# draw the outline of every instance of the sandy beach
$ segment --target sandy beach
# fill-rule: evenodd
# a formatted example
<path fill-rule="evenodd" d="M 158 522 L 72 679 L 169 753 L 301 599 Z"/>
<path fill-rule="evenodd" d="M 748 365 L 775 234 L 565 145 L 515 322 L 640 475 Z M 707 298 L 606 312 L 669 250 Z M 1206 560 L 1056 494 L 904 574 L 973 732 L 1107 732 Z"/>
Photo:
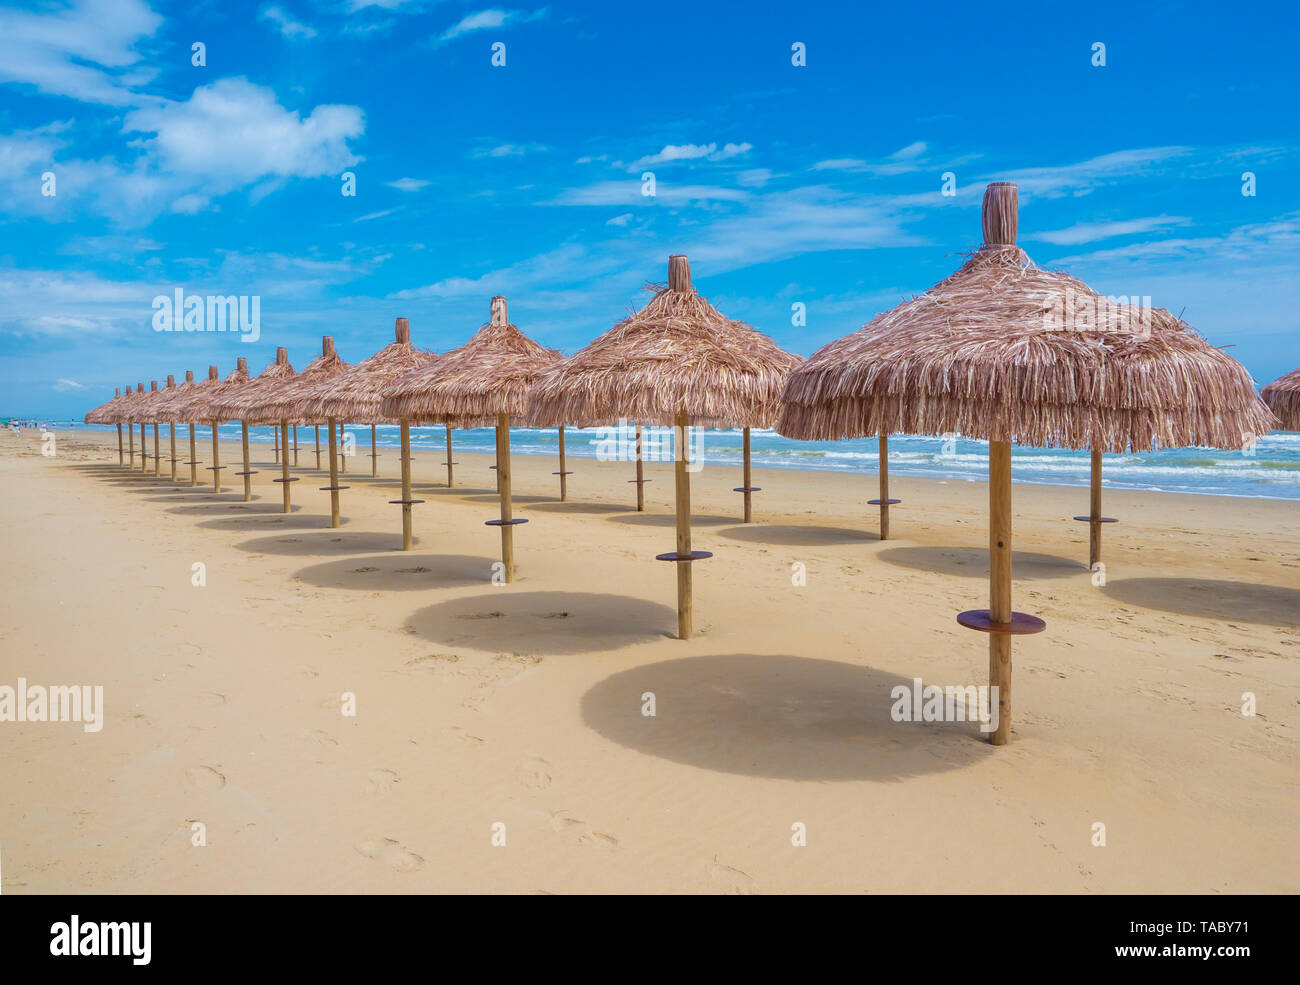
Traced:
<path fill-rule="evenodd" d="M 398 453 L 384 449 L 377 480 L 363 458 L 349 461 L 341 528 L 330 530 L 327 484 L 303 449 L 291 515 L 282 515 L 270 445 L 255 446 L 254 502 L 235 491 L 238 445 L 222 446 L 226 491 L 119 468 L 112 434 L 59 431 L 56 457 L 41 456 L 39 432 L 0 433 L 3 546 L 0 681 L 104 686 L 104 728 L 89 734 L 77 723 L 4 723 L 0 852 L 4 893 L 343 892 L 1294 892 L 1300 889 L 1300 510 L 1295 502 L 1107 490 L 1106 586 L 1087 572 L 1087 489 L 1015 485 L 1015 608 L 1047 620 L 1047 632 L 1015 641 L 1012 742 L 994 749 L 971 723 L 895 723 L 889 693 L 897 685 L 986 683 L 987 639 L 955 624 L 958 610 L 987 606 L 987 486 L 892 476 L 892 540 L 876 540 L 875 476 L 756 469 L 755 524 L 739 524 L 738 470 L 705 466 L 693 479 L 695 547 L 715 554 L 695 567 L 696 638 L 676 641 L 673 570 L 653 557 L 673 548 L 671 465 L 647 463 L 647 512 L 635 513 L 631 465 L 570 458 L 569 503 L 559 503 L 552 458 L 515 457 L 517 582 L 491 584 L 499 543 L 491 459 L 462 453 L 453 490 L 434 453 L 416 456 L 415 550 L 400 552 Z M 1256 696 L 1258 714 L 1242 715 L 1245 692 Z M 206 586 L 191 584 L 194 564 L 205 565 Z M 791 583 L 795 563 L 806 566 L 806 585 Z"/>

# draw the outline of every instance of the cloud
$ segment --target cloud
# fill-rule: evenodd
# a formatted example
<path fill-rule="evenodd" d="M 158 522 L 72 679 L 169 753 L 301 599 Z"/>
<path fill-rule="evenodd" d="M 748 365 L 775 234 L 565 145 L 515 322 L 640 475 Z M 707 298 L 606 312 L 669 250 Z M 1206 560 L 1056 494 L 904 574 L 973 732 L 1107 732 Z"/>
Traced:
<path fill-rule="evenodd" d="M 720 151 L 716 143 L 712 143 L 701 145 L 692 144 L 676 145 L 667 145 L 658 153 L 640 158 L 627 165 L 627 170 L 634 172 L 642 170 L 647 167 L 668 163 L 705 159 L 714 162 L 745 154 L 752 150 L 752 145 L 748 143 L 737 144 L 728 142 Z"/>
<path fill-rule="evenodd" d="M 30 84 L 47 94 L 114 106 L 136 105 L 143 98 L 133 89 L 153 76 L 153 68 L 139 68 L 141 55 L 136 46 L 156 33 L 163 20 L 141 0 L 76 0 L 40 14 L 30 11 L 0 10 L 0 81 Z"/>
<path fill-rule="evenodd" d="M 1144 233 L 1170 225 L 1184 225 L 1191 221 L 1184 217 L 1162 215 L 1118 221 L 1093 223 L 1079 223 L 1067 228 L 1022 234 L 1024 239 L 1047 242 L 1057 245 L 1077 245 L 1122 236 Z"/>
<path fill-rule="evenodd" d="M 293 40 L 314 38 L 318 33 L 314 28 L 295 20 L 284 9 L 277 5 L 270 5 L 263 8 L 259 14 L 259 18 L 273 23 L 284 37 Z"/>
<path fill-rule="evenodd" d="M 622 262 L 611 253 L 592 253 L 576 244 L 567 244 L 547 252 L 476 277 L 452 277 L 422 287 L 402 290 L 389 296 L 393 299 L 404 300 L 434 298 L 445 300 L 472 298 L 486 299 L 495 295 L 528 292 L 550 288 L 570 288 L 573 284 L 599 278 L 620 266 Z"/>
<path fill-rule="evenodd" d="M 926 143 L 917 141 L 902 148 L 883 158 L 875 160 L 852 158 L 837 158 L 820 161 L 811 166 L 812 171 L 841 171 L 851 173 L 865 173 L 880 176 L 896 175 L 914 172 L 930 166 L 924 155 L 928 148 Z"/>
<path fill-rule="evenodd" d="M 1159 173 L 1168 163 L 1191 153 L 1193 149 L 1185 146 L 1163 146 L 1117 151 L 1068 165 L 1027 168 L 1003 172 L 977 179 L 979 183 L 995 180 L 1016 181 L 1021 196 L 1034 195 L 1050 198 L 1085 195 L 1118 179 Z"/>
<path fill-rule="evenodd" d="M 503 144 L 488 148 L 479 148 L 470 153 L 473 158 L 490 158 L 521 157 L 529 154 L 546 152 L 550 149 L 546 145 L 538 144 Z"/>
<path fill-rule="evenodd" d="M 388 186 L 404 192 L 411 192 L 418 191 L 428 186 L 430 182 L 426 180 L 407 177 L 403 177 L 394 181 L 386 182 Z"/>
<path fill-rule="evenodd" d="M 1052 262 L 1064 266 L 1124 262 L 1200 259 L 1216 261 L 1220 264 L 1243 263 L 1257 266 L 1278 262 L 1289 263 L 1300 250 L 1300 210 L 1263 222 L 1239 226 L 1222 235 L 1148 241 L 1061 258 Z"/>
<path fill-rule="evenodd" d="M 631 222 L 634 217 L 632 213 L 624 213 L 606 221 L 605 225 L 610 226 L 626 226 Z"/>
<path fill-rule="evenodd" d="M 397 209 L 386 209 L 361 216 L 353 220 L 353 222 L 359 223 L 385 217 L 399 210 Z"/>
<path fill-rule="evenodd" d="M 677 206 L 693 202 L 720 201 L 740 202 L 746 199 L 749 193 L 739 189 L 705 185 L 678 185 L 664 181 L 656 181 L 656 197 L 642 196 L 642 183 L 638 178 L 598 182 L 582 188 L 568 189 L 552 200 L 542 204 L 571 205 L 613 206 L 664 204 Z"/>
<path fill-rule="evenodd" d="M 51 388 L 57 391 L 62 392 L 87 390 L 87 387 L 73 380 L 65 378 L 59 378 Z"/>
<path fill-rule="evenodd" d="M 447 29 L 431 42 L 436 46 L 440 46 L 467 34 L 483 30 L 503 27 L 514 24 L 534 21 L 547 17 L 550 8 L 544 7 L 533 11 L 487 9 L 469 14 Z"/>

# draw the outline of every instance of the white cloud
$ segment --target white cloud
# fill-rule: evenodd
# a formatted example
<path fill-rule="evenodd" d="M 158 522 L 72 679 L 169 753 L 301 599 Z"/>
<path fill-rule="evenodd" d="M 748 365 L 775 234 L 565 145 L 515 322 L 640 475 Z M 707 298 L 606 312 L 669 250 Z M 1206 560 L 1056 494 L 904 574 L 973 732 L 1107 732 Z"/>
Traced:
<path fill-rule="evenodd" d="M 524 23 L 545 18 L 549 12 L 549 8 L 545 7 L 532 11 L 487 9 L 468 14 L 432 41 L 435 46 L 440 46 L 467 34 L 483 30 L 499 28 L 517 23 Z"/>
<path fill-rule="evenodd" d="M 896 175 L 914 172 L 928 166 L 925 156 L 928 146 L 925 142 L 918 141 L 901 148 L 881 159 L 875 160 L 852 158 L 837 158 L 820 161 L 811 166 L 812 171 L 840 171 L 852 173 L 865 173 L 881 176 Z"/>
<path fill-rule="evenodd" d="M 979 183 L 994 180 L 1015 181 L 1021 195 L 1040 195 L 1044 197 L 1081 196 L 1121 178 L 1158 173 L 1166 164 L 1191 153 L 1192 148 L 1183 146 L 1163 146 L 1125 150 L 1102 155 L 1069 165 L 1028 168 L 1008 171 L 978 179 Z"/>
<path fill-rule="evenodd" d="M 59 378 L 51 388 L 57 391 L 62 392 L 87 390 L 85 386 L 73 380 L 65 378 Z"/>
<path fill-rule="evenodd" d="M 573 205 L 615 206 L 664 204 L 674 206 L 695 202 L 718 201 L 741 202 L 750 194 L 740 189 L 703 185 L 678 185 L 665 181 L 656 181 L 656 196 L 652 198 L 641 195 L 642 184 L 638 178 L 618 181 L 602 181 L 585 187 L 566 190 L 554 199 L 544 204 Z"/>
<path fill-rule="evenodd" d="M 430 182 L 426 180 L 406 177 L 385 183 L 389 186 L 404 192 L 411 192 L 418 191 L 428 186 Z"/>
<path fill-rule="evenodd" d="M 1116 237 L 1149 232 L 1166 226 L 1187 224 L 1190 220 L 1184 217 L 1162 215 L 1110 222 L 1081 223 L 1062 229 L 1021 234 L 1023 239 L 1041 241 L 1059 245 L 1076 245 Z"/>
<path fill-rule="evenodd" d="M 79 0 L 54 7 L 48 12 L 0 10 L 0 81 L 27 83 L 48 94 L 115 106 L 136 105 L 143 97 L 132 90 L 152 77 L 154 68 L 138 66 L 141 56 L 136 47 L 154 34 L 163 21 L 143 0 Z"/>
<path fill-rule="evenodd" d="M 492 158 L 521 157 L 533 153 L 540 153 L 550 150 L 546 145 L 538 144 L 502 144 L 489 148 L 483 148 L 473 151 L 471 156 L 478 158 Z"/>
<path fill-rule="evenodd" d="M 606 221 L 605 225 L 610 226 L 626 226 L 631 222 L 634 217 L 632 213 L 623 213 Z"/>
<path fill-rule="evenodd" d="M 314 38 L 318 32 L 313 28 L 296 20 L 279 5 L 270 5 L 263 8 L 258 15 L 260 19 L 271 22 L 285 38 L 293 40 Z"/>
<path fill-rule="evenodd" d="M 705 159 L 714 162 L 745 154 L 752 150 L 752 145 L 746 142 L 741 144 L 726 143 L 720 151 L 715 141 L 705 144 L 667 145 L 657 153 L 640 158 L 627 165 L 628 171 L 640 171 L 647 167 L 668 163 Z"/>

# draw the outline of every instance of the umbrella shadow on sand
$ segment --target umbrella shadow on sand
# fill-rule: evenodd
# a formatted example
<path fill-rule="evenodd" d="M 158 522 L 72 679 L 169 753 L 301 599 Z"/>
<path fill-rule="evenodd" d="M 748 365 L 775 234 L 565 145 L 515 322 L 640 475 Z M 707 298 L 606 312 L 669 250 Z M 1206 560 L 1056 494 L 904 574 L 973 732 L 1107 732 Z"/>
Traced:
<path fill-rule="evenodd" d="M 511 495 L 512 503 L 521 504 L 550 503 L 555 501 L 556 497 L 550 496 L 526 495 Z M 466 500 L 475 502 L 492 503 L 499 503 L 499 497 L 496 493 L 488 495 L 466 495 Z"/>
<path fill-rule="evenodd" d="M 896 565 L 935 573 L 976 578 L 989 578 L 989 553 L 987 548 L 947 546 L 912 546 L 883 549 L 874 555 L 878 559 Z M 1052 555 L 1012 551 L 1012 571 L 1017 579 L 1059 578 L 1075 576 L 1088 571 L 1087 566 L 1081 562 Z"/>
<path fill-rule="evenodd" d="M 831 546 L 847 544 L 859 544 L 879 541 L 878 533 L 859 529 L 816 526 L 750 524 L 719 531 L 720 536 L 739 541 L 786 546 Z"/>
<path fill-rule="evenodd" d="M 401 533 L 365 531 L 346 531 L 328 528 L 329 517 L 324 517 L 324 531 L 315 532 L 286 529 L 280 534 L 238 542 L 234 547 L 251 553 L 298 557 L 321 557 L 347 555 L 373 554 L 392 551 L 409 557 L 408 552 L 401 552 Z M 420 542 L 419 537 L 412 539 L 417 546 Z"/>
<path fill-rule="evenodd" d="M 228 513 L 238 515 L 273 515 L 284 516 L 282 501 L 272 502 L 268 500 L 264 502 L 253 501 L 249 502 L 232 502 L 216 501 L 205 503 L 193 503 L 170 507 L 166 512 L 178 515 L 201 516 L 212 517 L 220 513 Z M 302 511 L 302 505 L 291 504 L 291 513 Z"/>
<path fill-rule="evenodd" d="M 811 781 L 890 781 L 965 767 L 983 759 L 991 751 L 976 723 L 896 722 L 891 718 L 892 688 L 902 685 L 911 690 L 913 681 L 872 668 L 821 659 L 776 655 L 732 654 L 685 657 L 628 669 L 599 681 L 580 699 L 584 724 L 609 740 L 639 752 L 691 766 L 739 775 Z M 656 715 L 641 714 L 646 692 L 654 693 Z"/>
<path fill-rule="evenodd" d="M 675 610 L 663 605 L 632 597 L 610 594 L 566 592 L 514 592 L 503 586 L 479 595 L 454 599 L 418 610 L 405 623 L 409 632 L 428 640 L 449 645 L 463 645 L 480 650 L 532 654 L 564 654 L 609 650 L 665 638 L 665 626 L 674 625 Z"/>
<path fill-rule="evenodd" d="M 564 514 L 624 514 L 635 511 L 633 506 L 612 504 L 573 502 L 560 502 L 553 500 L 545 502 L 539 502 L 529 506 L 529 511 L 537 511 Z"/>
<path fill-rule="evenodd" d="M 293 577 L 317 587 L 364 591 L 391 591 L 424 590 L 485 584 L 490 580 L 493 562 L 492 558 L 455 555 L 418 555 L 407 552 L 351 558 L 317 564 L 300 570 Z"/>
<path fill-rule="evenodd" d="M 285 514 L 279 511 L 262 513 L 252 513 L 243 516 L 237 515 L 222 517 L 199 522 L 197 526 L 207 529 L 224 531 L 247 532 L 282 530 L 286 534 L 299 531 L 330 530 L 330 516 L 311 513 L 295 513 Z"/>
<path fill-rule="evenodd" d="M 1300 626 L 1300 589 L 1216 579 L 1182 578 L 1144 578 L 1120 579 L 1110 578 L 1103 590 L 1108 597 L 1130 605 L 1201 618 L 1275 626 Z"/>
<path fill-rule="evenodd" d="M 657 513 L 637 513 L 624 510 L 625 515 L 608 517 L 611 521 L 635 526 L 656 527 L 674 527 L 676 523 L 675 512 Z M 693 527 L 709 527 L 736 524 L 738 518 L 734 516 L 724 516 L 692 514 L 691 523 Z"/>

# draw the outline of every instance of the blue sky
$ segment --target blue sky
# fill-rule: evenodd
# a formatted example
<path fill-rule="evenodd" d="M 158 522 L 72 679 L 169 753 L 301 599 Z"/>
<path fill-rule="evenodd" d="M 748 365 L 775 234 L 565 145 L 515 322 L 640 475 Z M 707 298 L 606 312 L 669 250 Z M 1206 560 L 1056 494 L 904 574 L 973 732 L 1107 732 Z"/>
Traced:
<path fill-rule="evenodd" d="M 987 180 L 1017 180 L 1021 196 L 1020 243 L 1040 265 L 1065 268 L 1106 295 L 1149 296 L 1243 361 L 1261 385 L 1300 364 L 1300 163 L 1295 105 L 1300 19 L 1295 3 L 1044 4 L 568 3 L 485 6 L 482 0 L 287 0 L 277 3 L 65 0 L 0 6 L 0 413 L 77 418 L 120 385 L 247 359 L 258 372 L 282 343 L 300 369 L 330 333 L 351 362 L 390 341 L 394 316 L 409 316 L 416 343 L 440 352 L 459 344 L 487 318 L 489 297 L 506 294 L 514 323 L 540 342 L 573 352 L 645 300 L 644 284 L 665 279 L 668 253 L 687 252 L 700 293 L 804 356 L 948 274 L 980 240 L 978 203 Z M 194 295 L 259 295 L 262 339 L 251 344 L 231 334 L 154 332 L 152 300 L 179 287 Z M 941 196 L 943 172 L 956 175 L 957 195 Z M 791 325 L 793 303 L 806 304 L 807 325 Z M 655 173 L 656 196 L 642 195 L 642 172 Z M 356 196 L 341 195 L 343 172 L 356 175 Z M 806 45 L 806 66 L 791 65 L 793 43 Z M 1245 171 L 1256 174 L 1256 195 L 1242 196 Z M 1093 43 L 1105 43 L 1106 66 L 1093 66 Z M 193 43 L 205 45 L 206 65 L 192 65 Z M 505 44 L 505 66 L 491 65 L 495 43 Z M 55 175 L 55 195 L 41 194 L 46 173 Z"/>

